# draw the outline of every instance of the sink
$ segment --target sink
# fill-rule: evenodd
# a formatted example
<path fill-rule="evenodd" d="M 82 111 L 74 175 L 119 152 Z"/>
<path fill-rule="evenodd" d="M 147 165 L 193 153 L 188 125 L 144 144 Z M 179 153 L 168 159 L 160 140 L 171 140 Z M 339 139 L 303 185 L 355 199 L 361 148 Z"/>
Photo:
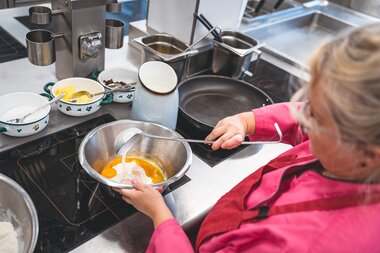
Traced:
<path fill-rule="evenodd" d="M 295 7 L 296 6 L 301 4 L 293 1 L 286 1 L 282 2 L 276 9 L 275 6 L 277 1 L 266 1 L 262 7 L 257 13 L 256 8 L 259 2 L 259 0 L 251 0 L 247 2 L 247 4 L 243 18 L 243 22 L 248 24 L 254 22 L 255 18 L 259 17 L 260 16 L 272 13 L 278 11 L 280 11 Z"/>
<path fill-rule="evenodd" d="M 247 35 L 265 44 L 262 50 L 278 57 L 294 65 L 304 68 L 308 68 L 308 61 L 311 54 L 320 44 L 342 31 L 353 26 L 352 25 L 324 14 L 318 11 L 316 11 L 300 16 L 287 18 L 287 19 L 255 28 L 246 32 Z"/>

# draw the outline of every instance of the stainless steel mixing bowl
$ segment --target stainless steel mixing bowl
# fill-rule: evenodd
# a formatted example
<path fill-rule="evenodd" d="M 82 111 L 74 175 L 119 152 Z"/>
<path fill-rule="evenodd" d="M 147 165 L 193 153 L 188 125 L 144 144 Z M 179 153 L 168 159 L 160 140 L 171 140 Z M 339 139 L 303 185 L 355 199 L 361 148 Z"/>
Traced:
<path fill-rule="evenodd" d="M 19 252 L 28 253 L 32 253 L 36 245 L 39 230 L 37 213 L 34 205 L 31 199 L 25 190 L 18 184 L 7 176 L 0 174 L 0 221 L 11 222 L 17 234 Z"/>
<path fill-rule="evenodd" d="M 171 137 L 181 137 L 178 133 L 168 128 L 158 124 L 153 123 L 129 120 L 120 120 L 99 126 L 87 134 L 81 143 L 78 153 L 79 157 L 79 161 L 82 166 L 89 175 L 98 181 L 106 185 L 119 188 L 133 188 L 130 184 L 119 183 L 104 177 L 100 173 L 106 164 L 116 157 L 117 153 L 114 148 L 115 139 L 121 131 L 129 127 L 136 127 L 147 133 L 155 135 Z M 182 177 L 190 167 L 192 162 L 192 152 L 189 144 L 177 141 L 171 141 L 148 138 L 141 138 L 128 152 L 128 156 L 136 156 L 145 158 L 152 161 L 158 165 L 163 170 L 165 181 L 151 185 L 154 187 L 164 186 L 164 188 Z"/>

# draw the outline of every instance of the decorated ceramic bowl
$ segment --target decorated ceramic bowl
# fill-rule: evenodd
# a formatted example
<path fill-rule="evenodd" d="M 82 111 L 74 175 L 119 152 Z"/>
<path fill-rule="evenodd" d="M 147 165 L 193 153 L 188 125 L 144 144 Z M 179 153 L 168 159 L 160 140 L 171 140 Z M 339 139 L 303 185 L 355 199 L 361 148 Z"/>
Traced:
<path fill-rule="evenodd" d="M 31 112 L 39 107 L 43 106 L 48 101 L 44 94 L 41 95 L 29 92 L 16 92 L 4 95 L 0 97 L 0 131 L 9 136 L 22 137 L 32 135 L 37 133 L 43 130 L 47 125 L 49 121 L 49 113 L 51 109 L 51 105 L 48 105 L 39 110 L 28 117 L 22 122 L 16 123 L 12 123 L 8 121 L 16 118 L 20 118 Z"/>
<path fill-rule="evenodd" d="M 58 109 L 63 113 L 72 116 L 86 116 L 94 113 L 99 110 L 101 106 L 108 104 L 112 102 L 112 94 L 108 94 L 106 95 L 102 94 L 94 97 L 88 102 L 72 102 L 68 101 L 63 98 L 57 101 Z M 63 91 L 69 87 L 74 89 L 76 91 L 84 90 L 89 92 L 93 94 L 100 92 L 104 92 L 105 88 L 99 83 L 93 80 L 88 78 L 75 77 L 61 80 L 55 83 L 51 82 L 45 85 L 44 88 L 45 92 L 46 92 L 54 97 L 59 95 L 59 90 Z"/>
<path fill-rule="evenodd" d="M 134 85 L 129 85 L 129 84 L 137 82 L 138 78 L 137 76 L 137 72 L 132 71 L 127 69 L 119 68 L 112 68 L 105 70 L 100 73 L 97 78 L 98 82 L 102 84 L 104 88 L 108 90 L 112 89 L 116 85 L 124 85 L 132 88 L 132 90 L 128 89 L 128 91 L 117 91 L 113 93 L 113 101 L 119 103 L 127 103 L 133 101 L 134 95 Z"/>

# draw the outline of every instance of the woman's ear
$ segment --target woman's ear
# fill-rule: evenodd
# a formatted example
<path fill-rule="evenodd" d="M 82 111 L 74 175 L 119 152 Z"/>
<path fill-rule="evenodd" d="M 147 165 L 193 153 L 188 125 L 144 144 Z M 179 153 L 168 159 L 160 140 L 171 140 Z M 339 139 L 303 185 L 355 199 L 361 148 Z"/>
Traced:
<path fill-rule="evenodd" d="M 380 147 L 376 146 L 368 146 L 364 147 L 361 147 L 362 159 L 360 159 L 360 163 L 359 166 L 362 167 L 367 167 L 371 168 L 377 166 L 375 167 L 380 167 Z"/>

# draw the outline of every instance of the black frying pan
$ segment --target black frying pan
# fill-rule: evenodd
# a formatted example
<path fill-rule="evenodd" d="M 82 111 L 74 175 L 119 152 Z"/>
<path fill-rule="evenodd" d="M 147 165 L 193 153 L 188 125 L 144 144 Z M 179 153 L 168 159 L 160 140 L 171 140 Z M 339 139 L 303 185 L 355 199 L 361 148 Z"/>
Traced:
<path fill-rule="evenodd" d="M 205 133 L 209 133 L 222 118 L 242 112 L 249 111 L 254 108 L 257 108 L 274 103 L 269 96 L 259 89 L 245 82 L 227 77 L 211 75 L 205 75 L 188 79 L 182 82 L 178 87 L 179 95 L 179 110 L 188 123 Z"/>

